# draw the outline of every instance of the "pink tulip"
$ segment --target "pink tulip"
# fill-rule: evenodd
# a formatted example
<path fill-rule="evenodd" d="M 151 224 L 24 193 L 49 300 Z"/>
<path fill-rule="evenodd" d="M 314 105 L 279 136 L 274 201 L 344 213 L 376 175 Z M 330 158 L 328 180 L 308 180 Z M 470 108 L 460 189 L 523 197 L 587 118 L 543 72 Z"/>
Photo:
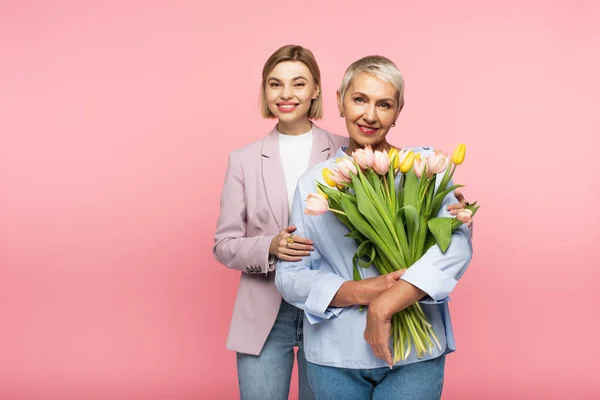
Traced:
<path fill-rule="evenodd" d="M 450 161 L 450 157 L 446 154 L 439 150 L 436 150 L 429 156 L 427 164 L 428 172 L 432 174 L 436 174 L 444 172 L 448 166 Z"/>
<path fill-rule="evenodd" d="M 351 174 L 357 175 L 358 171 L 355 165 L 351 159 L 345 157 L 337 160 L 338 170 L 340 174 L 344 177 L 345 181 L 351 182 Z"/>
<path fill-rule="evenodd" d="M 471 210 L 467 209 L 463 209 L 458 212 L 458 214 L 457 212 L 456 219 L 465 224 L 470 225 L 472 221 L 472 217 L 473 213 Z"/>
<path fill-rule="evenodd" d="M 373 168 L 376 173 L 380 175 L 384 175 L 388 172 L 390 164 L 389 153 L 380 151 L 374 151 L 374 157 Z"/>
<path fill-rule="evenodd" d="M 342 174 L 338 168 L 332 168 L 331 171 L 332 172 L 331 177 L 334 182 L 338 185 L 340 185 L 343 183 L 348 183 L 352 181 L 349 177 L 347 178 Z"/>
<path fill-rule="evenodd" d="M 373 166 L 374 158 L 374 154 L 370 145 L 366 145 L 364 149 L 360 148 L 352 152 L 352 157 L 362 169 L 371 169 Z"/>
<path fill-rule="evenodd" d="M 428 158 L 424 157 L 423 158 L 420 154 L 416 154 L 418 155 L 416 156 L 413 164 L 414 170 L 415 175 L 420 179 L 424 171 L 427 164 Z"/>
<path fill-rule="evenodd" d="M 317 215 L 321 215 L 327 212 L 329 208 L 327 199 L 319 193 L 309 193 L 306 202 L 306 207 L 304 211 L 305 214 L 310 215 L 316 216 Z"/>

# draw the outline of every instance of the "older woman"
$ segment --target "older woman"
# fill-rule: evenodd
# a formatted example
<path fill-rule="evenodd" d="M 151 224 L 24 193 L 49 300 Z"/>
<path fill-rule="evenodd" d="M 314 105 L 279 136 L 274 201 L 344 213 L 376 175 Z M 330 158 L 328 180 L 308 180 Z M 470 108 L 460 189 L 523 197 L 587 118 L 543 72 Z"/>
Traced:
<path fill-rule="evenodd" d="M 308 217 L 303 214 L 303 204 L 308 192 L 315 192 L 315 179 L 322 182 L 321 171 L 327 167 L 333 167 L 335 160 L 329 160 L 310 169 L 299 179 L 290 220 L 297 228 L 296 234 L 313 239 L 314 251 L 300 261 L 280 262 L 277 267 L 276 286 L 286 301 L 305 311 L 304 338 L 305 355 L 308 362 L 308 378 L 317 399 L 438 399 L 441 395 L 444 372 L 445 355 L 455 349 L 447 301 L 448 297 L 470 262 L 472 250 L 468 228 L 464 225 L 453 233 L 452 242 L 445 254 L 435 245 L 404 274 L 396 273 L 381 277 L 373 266 L 366 270 L 367 279 L 353 282 L 352 257 L 357 249 L 354 240 L 345 236 L 349 231 L 332 213 Z M 336 157 L 351 155 L 353 150 L 369 145 L 375 150 L 389 150 L 390 146 L 385 137 L 394 125 L 404 104 L 404 81 L 396 66 L 385 57 L 371 56 L 356 61 L 347 70 L 338 93 L 338 105 L 350 138 L 349 145 L 338 150 Z M 414 350 L 407 359 L 392 365 L 389 343 L 391 315 L 419 300 L 442 346 L 418 360 Z M 446 198 L 439 216 L 449 216 L 448 205 L 458 202 L 451 193 Z M 412 149 L 426 157 L 431 151 L 427 146 Z M 368 305 L 368 312 L 360 312 L 358 305 Z"/>

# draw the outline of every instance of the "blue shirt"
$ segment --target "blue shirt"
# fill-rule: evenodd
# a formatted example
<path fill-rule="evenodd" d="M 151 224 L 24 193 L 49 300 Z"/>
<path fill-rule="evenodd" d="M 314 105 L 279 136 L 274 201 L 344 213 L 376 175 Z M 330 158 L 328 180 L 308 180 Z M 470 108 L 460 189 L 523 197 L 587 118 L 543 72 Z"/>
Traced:
<path fill-rule="evenodd" d="M 364 339 L 367 309 L 360 312 L 358 306 L 339 308 L 329 306 L 331 301 L 342 284 L 353 279 L 352 257 L 358 249 L 355 240 L 344 236 L 349 232 L 331 211 L 319 216 L 304 215 L 305 199 L 310 192 L 316 192 L 316 180 L 323 182 L 322 169 L 335 167 L 335 159 L 330 159 L 308 170 L 299 180 L 294 198 L 290 224 L 297 227 L 296 234 L 313 240 L 315 250 L 298 262 L 278 261 L 275 281 L 277 288 L 287 302 L 305 311 L 304 328 L 304 351 L 308 361 L 317 364 L 342 368 L 363 369 L 386 367 L 385 361 L 374 356 L 370 346 Z M 407 360 L 399 361 L 396 365 L 407 364 L 430 359 L 455 349 L 454 339 L 448 307 L 449 295 L 468 266 L 472 255 L 471 239 L 468 228 L 463 225 L 452 234 L 452 242 L 444 255 L 436 244 L 426 252 L 423 257 L 407 270 L 401 278 L 424 291 L 427 295 L 420 303 L 439 340 L 442 350 L 437 347 L 418 360 L 414 346 Z M 446 208 L 449 204 L 458 202 L 452 193 L 445 198 L 438 216 L 450 216 Z M 379 276 L 375 266 L 360 271 L 363 278 Z M 432 152 L 426 147 L 412 149 L 426 157 Z M 343 149 L 338 149 L 336 158 L 347 157 Z"/>

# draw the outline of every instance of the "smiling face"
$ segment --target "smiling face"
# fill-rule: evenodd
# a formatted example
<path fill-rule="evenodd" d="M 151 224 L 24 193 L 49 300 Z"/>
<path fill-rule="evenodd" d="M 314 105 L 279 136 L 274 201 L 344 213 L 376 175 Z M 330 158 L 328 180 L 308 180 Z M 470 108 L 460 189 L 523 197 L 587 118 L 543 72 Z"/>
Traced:
<path fill-rule="evenodd" d="M 385 138 L 389 130 L 395 122 L 400 110 L 398 102 L 398 93 L 393 85 L 370 74 L 362 72 L 353 78 L 342 100 L 338 91 L 338 107 L 344 114 L 347 129 L 350 139 L 348 150 L 349 154 L 356 148 L 361 148 L 370 144 L 374 150 L 386 150 L 390 147 Z"/>
<path fill-rule="evenodd" d="M 265 97 L 266 103 L 269 109 L 280 122 L 289 125 L 300 122 L 308 121 L 308 115 L 312 100 L 317 98 L 319 94 L 319 87 L 307 66 L 303 63 L 298 61 L 287 61 L 278 63 L 267 76 L 265 84 Z"/>

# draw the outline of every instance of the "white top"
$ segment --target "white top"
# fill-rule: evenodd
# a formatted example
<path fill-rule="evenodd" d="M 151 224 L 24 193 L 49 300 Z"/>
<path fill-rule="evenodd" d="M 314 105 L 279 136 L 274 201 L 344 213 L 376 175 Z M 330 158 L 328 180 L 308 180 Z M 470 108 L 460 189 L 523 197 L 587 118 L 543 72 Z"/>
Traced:
<path fill-rule="evenodd" d="M 280 154 L 281 159 L 285 176 L 288 199 L 288 204 L 290 215 L 297 182 L 300 177 L 308 168 L 312 147 L 313 138 L 312 135 L 312 129 L 306 133 L 294 136 L 278 133 Z"/>

